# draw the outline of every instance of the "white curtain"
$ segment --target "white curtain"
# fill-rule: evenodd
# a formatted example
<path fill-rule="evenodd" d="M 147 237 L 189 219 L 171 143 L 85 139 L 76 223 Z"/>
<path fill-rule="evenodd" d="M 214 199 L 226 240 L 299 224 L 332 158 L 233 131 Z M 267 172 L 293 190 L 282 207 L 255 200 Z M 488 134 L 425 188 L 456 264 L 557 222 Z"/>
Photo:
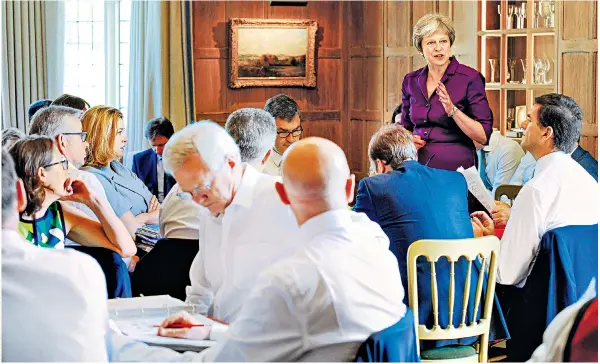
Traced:
<path fill-rule="evenodd" d="M 62 93 L 64 66 L 64 3 L 60 1 L 1 1 L 0 6 L 2 42 L 1 54 L 2 62 L 2 95 L 1 100 L 2 108 L 2 127 L 12 126 L 28 132 L 28 123 L 27 110 L 30 104 L 40 99 L 57 97 Z"/>
<path fill-rule="evenodd" d="M 193 71 L 192 48 L 192 16 L 191 1 L 133 1 L 131 14 L 130 63 L 127 133 L 128 141 L 127 152 L 140 150 L 148 146 L 144 139 L 144 129 L 146 122 L 155 117 L 165 116 L 172 122 L 176 130 L 180 129 L 191 122 L 194 117 Z"/>

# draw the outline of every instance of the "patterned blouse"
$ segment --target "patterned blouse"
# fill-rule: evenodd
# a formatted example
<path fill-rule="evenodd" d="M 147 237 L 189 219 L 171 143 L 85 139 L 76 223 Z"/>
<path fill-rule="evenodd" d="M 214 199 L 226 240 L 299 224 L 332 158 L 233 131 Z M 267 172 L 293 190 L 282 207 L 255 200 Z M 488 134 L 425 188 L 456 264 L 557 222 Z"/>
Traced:
<path fill-rule="evenodd" d="M 18 231 L 25 239 L 34 245 L 47 248 L 52 248 L 63 249 L 65 245 L 65 240 L 66 236 L 64 218 L 62 209 L 60 203 L 57 201 L 49 206 L 44 216 L 36 219 L 30 220 L 25 219 L 21 216 L 18 227 Z"/>

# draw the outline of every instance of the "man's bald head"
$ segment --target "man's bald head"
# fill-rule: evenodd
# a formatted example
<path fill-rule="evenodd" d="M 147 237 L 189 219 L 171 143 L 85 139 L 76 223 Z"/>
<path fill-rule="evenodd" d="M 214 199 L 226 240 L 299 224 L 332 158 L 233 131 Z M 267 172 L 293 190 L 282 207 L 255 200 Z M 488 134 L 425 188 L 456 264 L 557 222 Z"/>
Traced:
<path fill-rule="evenodd" d="M 290 204 L 295 213 L 299 210 L 306 212 L 311 209 L 323 209 L 328 210 L 346 207 L 353 197 L 354 183 L 354 176 L 350 174 L 347 159 L 341 148 L 334 143 L 326 139 L 314 137 L 310 137 L 299 141 L 290 146 L 283 156 L 282 171 L 283 185 L 277 186 L 284 203 Z"/>

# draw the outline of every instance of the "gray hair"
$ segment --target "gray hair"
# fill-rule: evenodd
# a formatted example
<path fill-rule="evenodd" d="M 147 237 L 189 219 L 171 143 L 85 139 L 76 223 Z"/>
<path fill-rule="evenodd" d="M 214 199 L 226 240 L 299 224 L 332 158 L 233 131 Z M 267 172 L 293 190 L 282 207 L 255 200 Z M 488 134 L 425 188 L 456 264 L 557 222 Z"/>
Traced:
<path fill-rule="evenodd" d="M 583 112 L 577 103 L 571 98 L 562 94 L 552 93 L 536 97 L 534 103 L 540 105 L 538 117 L 540 124 L 544 127 L 552 127 L 554 136 L 553 141 L 555 149 L 568 153 L 573 152 L 577 145 L 580 138 L 583 119 Z"/>
<path fill-rule="evenodd" d="M 298 104 L 293 99 L 288 96 L 284 94 L 278 94 L 268 99 L 265 105 L 264 110 L 271 114 L 274 118 L 278 118 L 284 120 L 291 121 L 296 114 L 301 118 L 301 113 Z"/>
<path fill-rule="evenodd" d="M 15 214 L 16 193 L 16 186 L 17 176 L 13 160 L 8 151 L 3 148 L 2 151 L 2 219 L 4 222 Z"/>
<path fill-rule="evenodd" d="M 439 30 L 441 30 L 448 35 L 451 47 L 454 43 L 455 39 L 455 30 L 453 22 L 450 18 L 444 15 L 436 13 L 429 13 L 420 18 L 417 22 L 413 30 L 412 38 L 413 46 L 421 53 L 423 53 L 422 42 L 423 38 Z"/>
<path fill-rule="evenodd" d="M 37 111 L 31 122 L 30 135 L 34 135 L 34 134 L 47 136 L 53 138 L 64 132 L 64 122 L 66 117 L 71 116 L 80 119 L 82 112 L 80 110 L 65 106 L 58 106 L 52 105 Z"/>
<path fill-rule="evenodd" d="M 224 164 L 228 155 L 238 162 L 241 162 L 239 149 L 232 137 L 219 125 L 209 120 L 204 120 L 189 125 L 175 133 L 168 141 L 163 152 L 164 169 L 171 174 L 180 169 L 184 162 L 189 156 L 198 155 L 210 170 L 215 171 L 220 169 Z"/>
<path fill-rule="evenodd" d="M 225 129 L 234 140 L 240 149 L 241 158 L 242 162 L 253 163 L 262 160 L 267 152 L 272 149 L 275 143 L 276 133 L 276 125 L 274 117 L 264 110 L 253 108 L 244 108 L 231 113 L 226 122 Z"/>
<path fill-rule="evenodd" d="M 18 141 L 26 136 L 22 131 L 18 129 L 13 127 L 9 127 L 2 130 L 2 147 L 8 149 Z"/>
<path fill-rule="evenodd" d="M 394 169 L 398 169 L 405 160 L 417 160 L 417 151 L 413 141 L 412 134 L 400 125 L 392 124 L 384 126 L 373 135 L 369 143 L 368 150 L 369 156 L 371 163 L 375 163 L 377 159 L 381 160 L 384 164 L 389 165 Z"/>

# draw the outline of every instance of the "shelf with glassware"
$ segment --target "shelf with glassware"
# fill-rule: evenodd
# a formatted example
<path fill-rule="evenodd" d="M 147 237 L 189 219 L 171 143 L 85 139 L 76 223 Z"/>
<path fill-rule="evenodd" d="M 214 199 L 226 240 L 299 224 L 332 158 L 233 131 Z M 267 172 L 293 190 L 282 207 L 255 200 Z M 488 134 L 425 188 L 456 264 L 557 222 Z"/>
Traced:
<path fill-rule="evenodd" d="M 480 2 L 479 57 L 479 68 L 486 81 L 486 92 L 494 117 L 494 127 L 499 129 L 504 136 L 520 137 L 523 131 L 520 127 L 521 119 L 526 116 L 526 110 L 532 106 L 534 97 L 556 91 L 556 59 L 557 49 L 555 33 L 559 15 L 554 12 L 558 7 L 553 0 L 499 0 L 493 1 L 485 0 Z"/>

